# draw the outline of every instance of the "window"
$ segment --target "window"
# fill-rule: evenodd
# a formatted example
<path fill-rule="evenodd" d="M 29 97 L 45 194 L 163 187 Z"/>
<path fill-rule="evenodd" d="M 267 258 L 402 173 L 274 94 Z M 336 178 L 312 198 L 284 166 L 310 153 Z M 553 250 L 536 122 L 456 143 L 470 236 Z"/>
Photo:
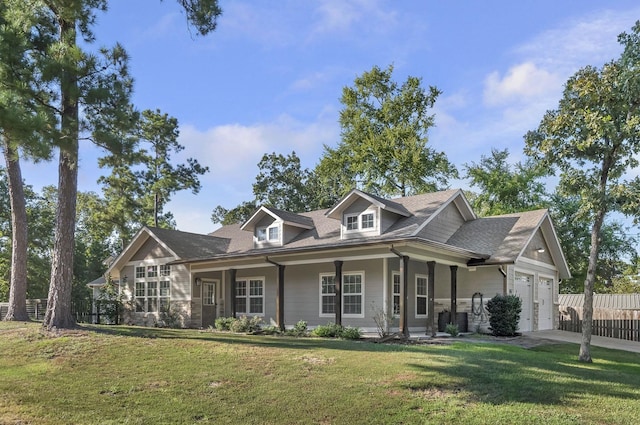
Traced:
<path fill-rule="evenodd" d="M 279 227 L 278 225 L 275 225 L 267 227 L 260 227 L 256 228 L 256 238 L 258 242 L 264 242 L 268 241 L 275 242 L 279 241 L 280 236 Z"/>
<path fill-rule="evenodd" d="M 401 283 L 400 282 L 400 273 L 393 273 L 392 277 L 393 281 L 393 316 L 400 316 L 400 291 L 401 293 L 400 287 Z"/>
<path fill-rule="evenodd" d="M 342 291 L 343 300 L 342 307 L 344 316 L 354 316 L 363 317 L 363 310 L 362 306 L 363 302 L 363 274 L 359 273 L 353 273 L 349 274 L 343 274 Z"/>
<path fill-rule="evenodd" d="M 243 314 L 260 315 L 264 314 L 264 278 L 250 278 L 249 279 L 236 280 L 236 294 L 235 298 L 236 302 L 236 313 Z"/>
<path fill-rule="evenodd" d="M 335 315 L 335 276 L 331 274 L 320 274 L 320 298 L 320 316 L 326 316 L 324 315 L 330 316 Z"/>
<path fill-rule="evenodd" d="M 145 266 L 135 266 L 135 298 L 136 312 L 156 312 L 169 307 L 170 293 L 170 266 L 166 265 L 149 265 Z M 159 280 L 158 270 L 160 270 L 160 275 L 165 279 Z"/>
<path fill-rule="evenodd" d="M 157 277 L 158 275 L 158 267 L 157 265 L 147 266 L 147 277 Z"/>
<path fill-rule="evenodd" d="M 345 215 L 345 227 L 346 231 L 368 231 L 375 230 L 376 226 L 375 213 L 370 211 L 357 215 L 358 214 Z"/>
<path fill-rule="evenodd" d="M 374 217 L 374 213 L 365 213 L 367 214 L 363 214 L 361 219 L 362 227 L 363 230 L 367 229 L 371 229 L 375 227 Z"/>
<path fill-rule="evenodd" d="M 427 295 L 428 281 L 426 276 L 416 275 L 416 317 L 425 317 L 427 314 Z"/>
<path fill-rule="evenodd" d="M 203 283 L 203 305 L 215 305 L 215 283 L 211 282 L 205 282 L 207 283 Z"/>

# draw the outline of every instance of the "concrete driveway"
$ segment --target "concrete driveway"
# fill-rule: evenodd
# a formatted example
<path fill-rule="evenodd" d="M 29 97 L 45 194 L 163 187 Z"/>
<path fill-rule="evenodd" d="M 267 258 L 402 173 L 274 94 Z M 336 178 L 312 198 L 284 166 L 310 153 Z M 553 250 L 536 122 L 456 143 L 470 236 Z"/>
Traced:
<path fill-rule="evenodd" d="M 528 332 L 524 332 L 523 335 L 535 339 L 545 339 L 559 341 L 563 342 L 580 344 L 582 337 L 581 333 L 556 330 L 543 330 L 545 331 Z M 626 351 L 640 353 L 640 342 L 637 342 L 612 338 L 597 336 L 592 336 L 591 341 L 591 345 L 601 347 Z"/>

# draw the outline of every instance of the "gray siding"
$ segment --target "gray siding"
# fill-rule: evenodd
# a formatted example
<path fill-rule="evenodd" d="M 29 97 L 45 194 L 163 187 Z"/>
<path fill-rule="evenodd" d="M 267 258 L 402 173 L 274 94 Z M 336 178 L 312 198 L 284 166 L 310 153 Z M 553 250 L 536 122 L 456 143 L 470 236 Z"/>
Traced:
<path fill-rule="evenodd" d="M 168 257 L 173 256 L 166 249 L 156 242 L 156 240 L 152 238 L 148 238 L 143 245 L 132 257 L 129 261 L 139 261 L 147 259 L 152 259 Z"/>
<path fill-rule="evenodd" d="M 534 235 L 532 239 L 525 249 L 523 253 L 523 257 L 542 262 L 548 264 L 554 264 L 547 245 L 542 233 L 539 228 Z M 539 247 L 540 248 L 544 249 L 544 252 L 538 252 Z"/>
<path fill-rule="evenodd" d="M 427 239 L 443 243 L 447 242 L 452 235 L 460 228 L 465 221 L 460 212 L 454 203 L 450 203 L 446 208 L 435 216 L 425 227 L 419 234 Z"/>

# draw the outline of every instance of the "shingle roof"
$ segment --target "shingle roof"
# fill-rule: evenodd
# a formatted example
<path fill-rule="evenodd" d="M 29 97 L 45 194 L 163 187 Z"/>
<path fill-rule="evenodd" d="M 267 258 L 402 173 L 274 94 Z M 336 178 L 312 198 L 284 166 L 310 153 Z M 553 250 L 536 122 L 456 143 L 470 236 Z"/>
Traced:
<path fill-rule="evenodd" d="M 632 294 L 594 294 L 593 307 L 600 309 L 629 310 L 640 310 L 640 293 L 634 293 Z M 559 294 L 558 300 L 560 305 L 576 308 L 582 308 L 584 304 L 584 294 Z"/>
<path fill-rule="evenodd" d="M 290 223 L 298 224 L 305 227 L 313 227 L 313 220 L 309 217 L 303 215 L 282 210 L 271 207 L 264 207 L 268 210 L 280 218 L 284 221 Z"/>
<path fill-rule="evenodd" d="M 511 262 L 516 260 L 547 213 L 547 209 L 526 212 L 481 218 L 466 222 L 459 228 L 446 243 L 454 246 L 463 247 L 473 251 L 486 253 L 491 255 L 490 259 L 484 262 L 489 264 Z"/>
<path fill-rule="evenodd" d="M 192 233 L 169 229 L 165 229 L 153 227 L 148 227 L 149 231 L 155 235 L 170 249 L 180 258 L 205 258 L 227 252 L 230 241 L 221 237 Z"/>

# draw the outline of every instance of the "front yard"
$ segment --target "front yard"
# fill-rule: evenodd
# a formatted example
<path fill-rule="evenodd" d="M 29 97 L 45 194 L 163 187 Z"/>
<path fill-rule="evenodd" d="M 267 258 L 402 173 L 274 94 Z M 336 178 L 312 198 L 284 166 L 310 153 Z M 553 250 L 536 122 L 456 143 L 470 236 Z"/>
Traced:
<path fill-rule="evenodd" d="M 384 345 L 371 342 L 242 335 L 206 331 L 155 329 L 119 326 L 84 326 L 54 339 L 41 334 L 39 323 L 0 323 L 0 423 L 31 424 L 191 424 L 196 423 L 287 424 L 378 424 L 383 423 L 546 424 L 640 424 L 640 355 L 593 347 L 594 364 L 577 363 L 578 346 L 569 344 L 545 345 L 527 349 L 514 345 L 471 341 L 448 344 Z"/>

